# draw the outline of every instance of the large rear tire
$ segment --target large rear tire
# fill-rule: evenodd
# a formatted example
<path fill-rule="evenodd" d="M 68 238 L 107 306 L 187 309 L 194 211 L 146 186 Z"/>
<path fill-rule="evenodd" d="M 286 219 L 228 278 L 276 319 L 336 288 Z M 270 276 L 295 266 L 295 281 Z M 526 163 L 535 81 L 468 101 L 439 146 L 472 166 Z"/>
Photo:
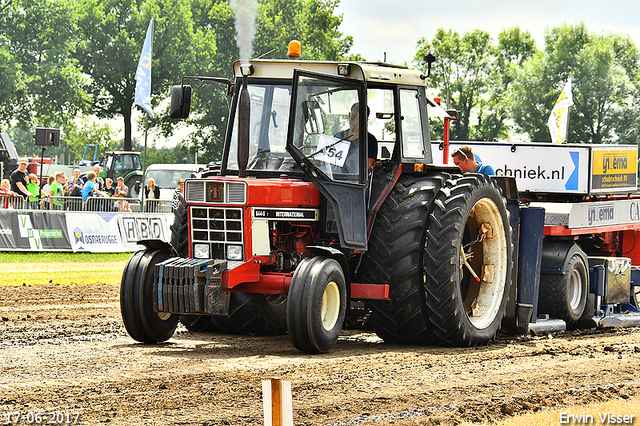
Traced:
<path fill-rule="evenodd" d="M 423 257 L 427 219 L 433 201 L 447 174 L 408 181 L 410 177 L 402 176 L 378 212 L 369 243 L 369 250 L 365 253 L 361 267 L 362 279 L 367 282 L 389 284 L 389 301 L 367 301 L 367 307 L 372 311 L 368 321 L 379 336 L 388 343 L 405 344 L 429 344 L 432 339 L 428 326 L 428 311 L 425 304 L 423 285 L 424 284 Z"/>
<path fill-rule="evenodd" d="M 327 353 L 335 346 L 342 328 L 346 312 L 347 290 L 344 272 L 337 261 L 323 256 L 319 256 L 304 259 L 298 266 L 292 278 L 287 301 L 287 324 L 291 341 L 298 350 L 309 353 Z"/>
<path fill-rule="evenodd" d="M 450 346 L 474 346 L 487 344 L 495 337 L 505 313 L 511 282 L 513 248 L 511 231 L 506 203 L 499 188 L 490 177 L 482 174 L 455 175 L 448 179 L 437 195 L 429 220 L 425 250 L 425 271 L 427 278 L 424 286 L 427 296 L 426 303 L 430 311 L 429 318 L 435 335 L 442 344 Z M 477 279 L 472 275 L 471 270 L 477 275 Z"/>
<path fill-rule="evenodd" d="M 549 314 L 551 318 L 561 319 L 565 321 L 569 329 L 576 327 L 583 315 L 587 301 L 589 289 L 588 274 L 588 267 L 584 260 L 588 258 L 579 246 L 574 244 L 566 254 L 566 260 L 561 273 L 541 273 L 538 313 Z"/>
<path fill-rule="evenodd" d="M 126 330 L 133 339 L 143 343 L 156 343 L 168 340 L 174 334 L 178 320 L 178 315 L 158 313 L 153 310 L 153 282 L 154 266 L 170 257 L 168 251 L 147 249 L 133 254 L 125 267 L 121 281 L 120 294 L 121 313 Z"/>

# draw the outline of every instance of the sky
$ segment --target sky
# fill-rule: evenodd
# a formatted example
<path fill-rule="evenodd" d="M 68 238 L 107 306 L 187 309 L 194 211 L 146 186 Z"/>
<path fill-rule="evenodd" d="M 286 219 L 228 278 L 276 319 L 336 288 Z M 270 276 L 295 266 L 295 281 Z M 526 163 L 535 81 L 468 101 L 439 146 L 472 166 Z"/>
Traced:
<path fill-rule="evenodd" d="M 498 34 L 505 28 L 516 26 L 525 31 L 529 31 L 536 41 L 538 49 L 543 49 L 545 29 L 562 23 L 573 24 L 584 22 L 589 31 L 601 33 L 617 33 L 630 35 L 640 48 L 640 0 L 603 1 L 599 0 L 560 0 L 514 1 L 458 0 L 449 2 L 428 0 L 341 0 L 334 14 L 344 16 L 340 29 L 341 33 L 353 36 L 353 45 L 350 53 L 359 53 L 368 61 L 383 61 L 385 52 L 387 62 L 402 64 L 406 62 L 411 65 L 418 40 L 422 37 L 431 40 L 439 28 L 450 29 L 462 34 L 477 29 L 487 31 L 492 34 L 495 44 Z"/>

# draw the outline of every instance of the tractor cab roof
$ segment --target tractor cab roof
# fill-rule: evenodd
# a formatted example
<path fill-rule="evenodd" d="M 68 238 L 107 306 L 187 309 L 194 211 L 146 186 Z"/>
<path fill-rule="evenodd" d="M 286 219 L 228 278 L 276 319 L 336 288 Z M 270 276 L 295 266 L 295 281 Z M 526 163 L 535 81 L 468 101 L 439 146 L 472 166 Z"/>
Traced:
<path fill-rule="evenodd" d="M 389 84 L 396 84 L 420 86 L 425 86 L 426 75 L 421 71 L 409 69 L 405 66 L 389 64 L 380 62 L 318 61 L 290 60 L 252 60 L 247 64 L 237 61 L 233 64 L 235 78 L 242 78 L 244 70 L 250 65 L 249 77 L 254 78 L 283 79 L 292 79 L 294 69 L 300 69 L 335 76 L 340 76 L 370 82 L 377 82 Z"/>

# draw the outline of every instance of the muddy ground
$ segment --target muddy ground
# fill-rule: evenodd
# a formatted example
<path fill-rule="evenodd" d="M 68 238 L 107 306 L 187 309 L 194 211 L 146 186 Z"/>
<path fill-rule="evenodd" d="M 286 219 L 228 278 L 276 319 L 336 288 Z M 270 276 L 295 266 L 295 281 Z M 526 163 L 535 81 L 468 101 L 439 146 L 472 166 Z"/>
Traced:
<path fill-rule="evenodd" d="M 488 347 L 459 349 L 386 345 L 372 333 L 352 330 L 344 333 L 332 353 L 315 357 L 297 352 L 286 337 L 252 337 L 188 332 L 181 326 L 167 344 L 141 345 L 129 338 L 121 321 L 117 285 L 36 285 L 0 288 L 0 425 L 21 417 L 18 424 L 48 424 L 61 423 L 127 425 L 262 425 L 261 381 L 275 376 L 292 382 L 294 419 L 296 425 L 382 425 L 457 424 L 462 421 L 484 422 L 551 407 L 618 399 L 640 398 L 640 328 L 565 333 L 524 338 L 502 337 Z"/>

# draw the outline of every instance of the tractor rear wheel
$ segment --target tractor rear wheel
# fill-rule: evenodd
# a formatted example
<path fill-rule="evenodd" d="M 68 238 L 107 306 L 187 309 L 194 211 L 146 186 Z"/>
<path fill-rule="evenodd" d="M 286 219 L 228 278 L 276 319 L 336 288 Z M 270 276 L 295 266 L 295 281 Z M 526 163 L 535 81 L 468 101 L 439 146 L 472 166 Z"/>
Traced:
<path fill-rule="evenodd" d="M 551 318 L 557 318 L 565 321 L 568 329 L 575 328 L 582 317 L 587 301 L 589 288 L 588 273 L 588 268 L 585 262 L 586 256 L 579 246 L 574 244 L 566 254 L 566 260 L 561 273 L 541 273 L 538 313 L 549 314 Z"/>
<path fill-rule="evenodd" d="M 180 195 L 179 198 L 178 208 L 173 210 L 174 215 L 174 219 L 173 223 L 170 227 L 171 235 L 170 244 L 181 257 L 188 257 L 189 248 L 188 245 L 188 231 L 187 210 L 187 206 L 182 195 Z"/>
<path fill-rule="evenodd" d="M 425 279 L 423 267 L 423 256 L 428 215 L 434 198 L 448 175 L 445 174 L 408 181 L 412 176 L 402 176 L 378 212 L 369 242 L 369 250 L 365 253 L 361 267 L 362 278 L 365 282 L 389 284 L 389 301 L 368 301 L 367 306 L 371 312 L 368 322 L 380 337 L 388 343 L 405 344 L 428 344 L 432 339 L 428 326 L 428 310 L 425 304 L 423 285 Z"/>
<path fill-rule="evenodd" d="M 158 313 L 153 310 L 153 284 L 154 266 L 170 257 L 169 251 L 147 249 L 133 254 L 125 267 L 121 281 L 120 294 L 121 313 L 126 330 L 133 339 L 143 343 L 154 343 L 166 341 L 172 336 L 176 328 L 179 316 L 167 313 Z"/>
<path fill-rule="evenodd" d="M 210 320 L 210 316 L 202 315 L 180 315 L 180 321 L 188 331 L 195 332 L 206 332 L 215 331 L 216 329 L 214 325 Z"/>
<path fill-rule="evenodd" d="M 293 344 L 298 350 L 309 353 L 327 353 L 335 346 L 343 325 L 346 311 L 347 292 L 346 281 L 342 268 L 336 260 L 322 256 L 318 256 L 304 259 L 298 266 L 292 278 L 287 299 L 287 323 L 289 334 Z"/>
<path fill-rule="evenodd" d="M 481 174 L 453 175 L 439 191 L 430 215 L 425 246 L 426 304 L 429 310 L 429 319 L 434 333 L 440 343 L 451 346 L 474 346 L 486 344 L 494 338 L 504 317 L 511 284 L 513 245 L 508 211 L 500 189 L 489 176 Z"/>
<path fill-rule="evenodd" d="M 277 296 L 271 295 L 248 293 L 232 292 L 230 302 L 229 312 L 228 316 L 216 315 L 210 317 L 211 322 L 217 331 L 232 334 L 265 335 L 280 335 L 286 333 L 286 297 L 282 295 Z"/>

